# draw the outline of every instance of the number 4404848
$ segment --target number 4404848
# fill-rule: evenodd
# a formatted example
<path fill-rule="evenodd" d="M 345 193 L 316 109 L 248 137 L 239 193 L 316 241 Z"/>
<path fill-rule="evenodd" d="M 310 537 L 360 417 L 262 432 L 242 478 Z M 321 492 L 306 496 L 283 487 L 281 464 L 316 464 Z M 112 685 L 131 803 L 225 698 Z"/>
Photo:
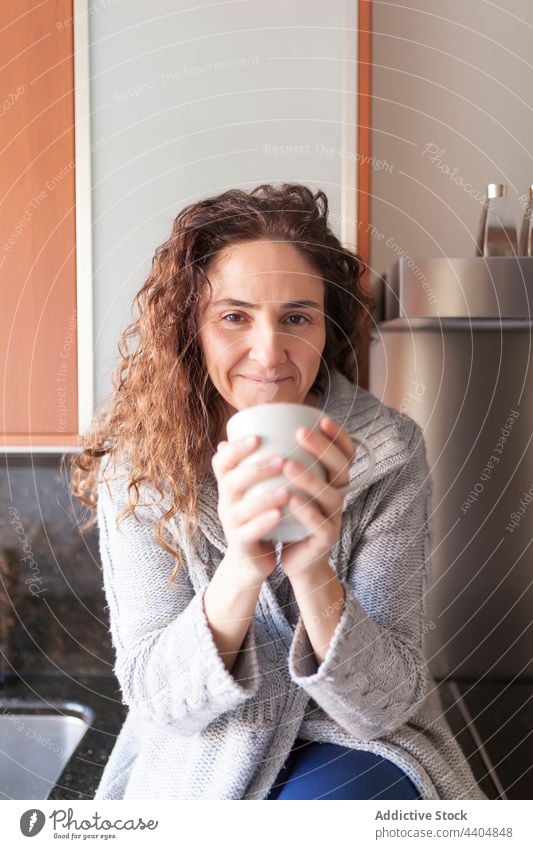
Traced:
<path fill-rule="evenodd" d="M 462 836 L 467 837 L 483 838 L 484 837 L 506 837 L 511 838 L 513 834 L 512 828 L 508 827 L 466 827 L 461 831 L 463 832 Z"/>

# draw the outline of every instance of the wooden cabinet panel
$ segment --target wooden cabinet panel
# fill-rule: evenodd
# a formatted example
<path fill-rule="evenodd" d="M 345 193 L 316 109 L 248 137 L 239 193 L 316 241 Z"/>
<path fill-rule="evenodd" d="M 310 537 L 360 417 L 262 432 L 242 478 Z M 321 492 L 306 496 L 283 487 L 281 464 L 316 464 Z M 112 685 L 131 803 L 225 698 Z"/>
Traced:
<path fill-rule="evenodd" d="M 16 3 L 0 3 L 0 37 L 2 41 L 0 80 L 3 100 L 0 110 L 0 432 L 5 445 L 73 443 L 72 436 L 78 433 L 77 363 L 75 165 L 73 30 L 72 0 L 50 0 L 43 2 L 20 0 Z"/>

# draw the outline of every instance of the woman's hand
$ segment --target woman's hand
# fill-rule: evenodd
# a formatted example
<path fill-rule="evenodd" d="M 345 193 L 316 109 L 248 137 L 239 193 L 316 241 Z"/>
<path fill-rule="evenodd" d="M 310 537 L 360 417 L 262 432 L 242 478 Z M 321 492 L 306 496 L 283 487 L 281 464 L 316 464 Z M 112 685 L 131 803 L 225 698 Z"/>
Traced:
<path fill-rule="evenodd" d="M 256 483 L 281 473 L 283 458 L 263 458 L 252 464 L 244 464 L 240 461 L 257 449 L 259 438 L 255 435 L 248 444 L 245 438 L 230 443 L 224 440 L 217 447 L 217 451 L 212 459 L 212 467 L 218 483 L 219 497 L 217 511 L 224 531 L 228 546 L 226 558 L 230 557 L 244 582 L 262 582 L 274 571 L 276 564 L 275 544 L 271 541 L 265 541 L 261 538 L 281 520 L 282 512 L 279 508 L 288 503 L 290 493 L 288 489 L 277 495 L 273 493 L 251 494 L 246 491 Z"/>
<path fill-rule="evenodd" d="M 322 480 L 312 470 L 308 470 L 298 462 L 291 460 L 284 461 L 282 470 L 288 481 L 314 499 L 309 502 L 300 497 L 291 496 L 288 506 L 295 518 L 309 530 L 309 536 L 301 541 L 283 544 L 282 555 L 282 566 L 289 579 L 307 578 L 310 572 L 328 562 L 330 551 L 338 541 L 342 522 L 342 509 L 344 498 L 339 489 L 349 482 L 348 470 L 356 454 L 355 445 L 345 429 L 326 415 L 320 419 L 320 430 L 298 429 L 297 438 L 302 447 L 317 457 L 326 470 L 328 477 L 327 481 Z"/>

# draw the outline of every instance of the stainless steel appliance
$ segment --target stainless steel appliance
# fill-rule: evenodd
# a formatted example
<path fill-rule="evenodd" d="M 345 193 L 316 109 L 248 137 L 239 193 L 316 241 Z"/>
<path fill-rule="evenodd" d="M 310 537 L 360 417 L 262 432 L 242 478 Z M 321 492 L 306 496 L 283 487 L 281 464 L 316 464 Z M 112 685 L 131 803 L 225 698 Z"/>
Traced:
<path fill-rule="evenodd" d="M 397 263 L 385 286 L 382 315 L 378 318 L 370 348 L 369 390 L 386 404 L 414 418 L 423 428 L 433 483 L 433 513 L 432 582 L 427 595 L 427 652 L 431 673 L 436 677 L 533 678 L 533 385 L 530 375 L 532 353 L 533 258 L 414 259 L 406 256 Z"/>

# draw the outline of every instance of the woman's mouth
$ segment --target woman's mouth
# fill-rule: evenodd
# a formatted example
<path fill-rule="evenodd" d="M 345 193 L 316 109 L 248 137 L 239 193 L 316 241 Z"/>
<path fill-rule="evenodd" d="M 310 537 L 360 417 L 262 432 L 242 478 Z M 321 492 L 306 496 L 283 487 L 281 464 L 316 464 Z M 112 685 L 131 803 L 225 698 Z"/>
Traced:
<path fill-rule="evenodd" d="M 283 378 L 270 380 L 266 379 L 256 378 L 244 375 L 242 377 L 245 379 L 258 384 L 270 385 L 271 384 L 277 384 L 289 379 L 290 378 Z"/>

